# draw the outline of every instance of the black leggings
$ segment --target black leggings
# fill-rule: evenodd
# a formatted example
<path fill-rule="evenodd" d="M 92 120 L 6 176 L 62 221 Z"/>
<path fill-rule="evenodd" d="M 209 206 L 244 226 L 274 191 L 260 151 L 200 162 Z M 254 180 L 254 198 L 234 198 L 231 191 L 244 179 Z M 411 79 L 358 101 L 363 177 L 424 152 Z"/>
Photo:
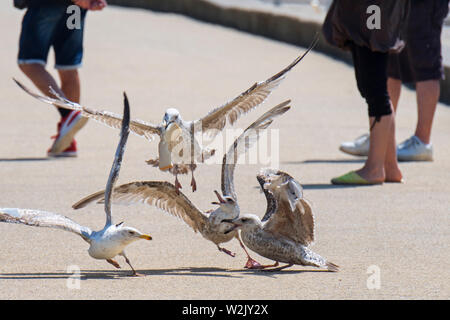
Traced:
<path fill-rule="evenodd" d="M 392 111 L 389 94 L 387 88 L 387 75 L 388 53 L 371 51 L 369 48 L 352 44 L 351 47 L 357 84 L 359 91 L 368 104 L 368 111 L 369 117 L 375 117 L 378 122 L 380 117 L 386 115 L 390 115 Z"/>

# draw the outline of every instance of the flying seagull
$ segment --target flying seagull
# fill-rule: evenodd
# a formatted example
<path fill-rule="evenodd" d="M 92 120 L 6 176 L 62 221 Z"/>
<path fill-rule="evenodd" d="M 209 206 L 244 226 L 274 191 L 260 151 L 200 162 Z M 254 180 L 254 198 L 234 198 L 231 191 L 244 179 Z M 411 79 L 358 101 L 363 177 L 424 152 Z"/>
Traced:
<path fill-rule="evenodd" d="M 239 156 L 247 150 L 258 140 L 260 131 L 265 129 L 273 122 L 274 118 L 287 112 L 290 108 L 288 100 L 276 106 L 264 114 L 252 124 L 237 138 L 223 158 L 221 179 L 222 197 L 219 192 L 214 191 L 219 201 L 212 203 L 220 206 L 213 211 L 205 212 L 199 209 L 181 192 L 171 183 L 158 181 L 140 181 L 124 184 L 115 188 L 112 193 L 112 202 L 119 204 L 129 204 L 142 203 L 156 207 L 184 220 L 195 232 L 199 232 L 206 239 L 214 243 L 219 250 L 229 255 L 234 256 L 232 252 L 219 245 L 237 238 L 247 255 L 248 261 L 254 264 L 259 265 L 256 261 L 251 258 L 241 242 L 237 231 L 228 232 L 234 227 L 233 223 L 223 221 L 238 218 L 240 211 L 239 206 L 237 206 L 233 180 L 234 169 Z M 82 199 L 73 205 L 73 209 L 80 209 L 93 202 L 102 203 L 104 199 L 104 191 L 100 191 Z"/>
<path fill-rule="evenodd" d="M 90 256 L 96 259 L 104 259 L 117 268 L 121 267 L 113 258 L 118 255 L 123 256 L 126 262 L 132 269 L 132 275 L 138 275 L 125 254 L 124 248 L 131 243 L 140 239 L 152 240 L 151 236 L 144 234 L 135 228 L 124 226 L 123 222 L 116 224 L 112 223 L 111 210 L 111 194 L 113 186 L 118 177 L 124 151 L 129 131 L 129 106 L 126 94 L 124 92 L 124 113 L 120 138 L 104 195 L 105 199 L 105 204 L 106 222 L 104 228 L 99 231 L 93 231 L 89 228 L 81 225 L 66 217 L 59 214 L 43 211 L 30 209 L 10 208 L 0 208 L 0 222 L 15 223 L 23 224 L 31 226 L 46 227 L 65 230 L 77 234 L 90 245 L 88 252 Z"/>
<path fill-rule="evenodd" d="M 227 123 L 231 125 L 235 123 L 239 117 L 260 105 L 280 83 L 291 69 L 298 64 L 315 45 L 318 40 L 317 35 L 308 49 L 284 69 L 264 81 L 256 83 L 248 89 L 230 101 L 212 110 L 206 115 L 199 119 L 191 121 L 183 120 L 178 109 L 170 108 L 166 110 L 161 124 L 157 125 L 137 119 L 130 121 L 130 131 L 151 141 L 158 135 L 160 139 L 158 152 L 159 158 L 147 160 L 147 163 L 154 166 L 159 166 L 160 170 L 165 171 L 169 170 L 175 177 L 175 185 L 179 190 L 181 186 L 178 180 L 178 174 L 192 172 L 191 185 L 193 192 L 197 189 L 194 173 L 197 163 L 201 163 L 213 155 L 216 150 L 211 150 L 201 145 L 199 137 L 206 137 L 211 141 L 219 132 L 223 130 Z M 59 95 L 50 87 L 53 98 L 36 94 L 31 91 L 18 81 L 14 79 L 17 84 L 30 95 L 46 103 L 55 105 L 62 108 L 79 111 L 83 117 L 91 118 L 113 128 L 121 128 L 121 116 L 108 111 L 98 111 L 70 101 Z M 186 169 L 178 169 L 179 165 L 184 165 Z"/>
<path fill-rule="evenodd" d="M 257 177 L 266 197 L 267 203 L 267 209 L 262 221 L 258 216 L 251 214 L 244 214 L 237 218 L 226 221 L 234 224 L 234 230 L 240 229 L 243 242 L 248 248 L 262 256 L 275 261 L 275 264 L 267 266 L 256 266 L 253 268 L 262 268 L 275 267 L 269 270 L 281 270 L 295 264 L 325 268 L 329 271 L 338 271 L 338 266 L 328 261 L 313 251 L 309 247 L 314 240 L 314 220 L 311 205 L 304 199 L 301 185 L 288 174 L 282 171 L 271 169 L 263 169 Z M 287 263 L 287 265 L 276 268 L 280 262 Z"/>

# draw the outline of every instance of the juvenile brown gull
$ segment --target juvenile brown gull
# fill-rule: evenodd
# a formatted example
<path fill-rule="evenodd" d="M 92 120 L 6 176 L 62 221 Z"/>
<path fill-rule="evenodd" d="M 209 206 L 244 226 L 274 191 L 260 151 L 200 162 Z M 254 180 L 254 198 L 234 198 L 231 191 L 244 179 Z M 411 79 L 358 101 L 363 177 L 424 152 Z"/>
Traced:
<path fill-rule="evenodd" d="M 258 268 L 277 267 L 280 261 L 288 265 L 270 270 L 280 270 L 291 266 L 295 264 L 325 268 L 329 271 L 338 271 L 338 266 L 312 251 L 309 247 L 314 240 L 314 220 L 311 206 L 303 197 L 302 186 L 288 174 L 282 171 L 270 169 L 264 169 L 257 177 L 266 196 L 268 206 L 265 215 L 261 221 L 258 216 L 251 214 L 244 214 L 237 218 L 226 221 L 234 223 L 235 229 L 240 229 L 242 240 L 247 247 L 262 256 L 275 261 L 275 265 L 263 266 L 255 266 L 250 268 Z"/>

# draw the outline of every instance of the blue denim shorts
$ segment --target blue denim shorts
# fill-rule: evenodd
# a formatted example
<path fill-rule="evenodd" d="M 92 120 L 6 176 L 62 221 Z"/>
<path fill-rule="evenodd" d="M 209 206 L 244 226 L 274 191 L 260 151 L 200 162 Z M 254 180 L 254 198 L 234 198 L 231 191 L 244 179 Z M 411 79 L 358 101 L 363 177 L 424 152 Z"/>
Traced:
<path fill-rule="evenodd" d="M 18 64 L 27 64 L 36 63 L 46 65 L 50 47 L 53 47 L 55 55 L 55 69 L 75 69 L 81 67 L 83 52 L 83 35 L 86 10 L 81 9 L 58 4 L 54 5 L 49 4 L 29 7 L 23 18 L 19 43 Z M 80 16 L 73 16 L 79 12 Z M 70 9 L 76 9 L 75 11 Z"/>

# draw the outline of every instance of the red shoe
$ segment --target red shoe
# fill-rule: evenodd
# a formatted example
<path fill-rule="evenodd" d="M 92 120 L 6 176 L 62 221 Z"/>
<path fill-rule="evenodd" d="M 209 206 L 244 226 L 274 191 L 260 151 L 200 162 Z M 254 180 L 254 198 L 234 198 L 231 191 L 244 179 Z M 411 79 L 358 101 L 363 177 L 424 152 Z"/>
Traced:
<path fill-rule="evenodd" d="M 54 157 L 63 156 L 76 156 L 76 143 L 74 139 L 75 134 L 85 125 L 88 119 L 81 116 L 80 111 L 72 111 L 57 124 L 58 132 L 56 136 L 51 138 L 56 138 L 52 146 L 47 152 L 48 156 Z"/>

